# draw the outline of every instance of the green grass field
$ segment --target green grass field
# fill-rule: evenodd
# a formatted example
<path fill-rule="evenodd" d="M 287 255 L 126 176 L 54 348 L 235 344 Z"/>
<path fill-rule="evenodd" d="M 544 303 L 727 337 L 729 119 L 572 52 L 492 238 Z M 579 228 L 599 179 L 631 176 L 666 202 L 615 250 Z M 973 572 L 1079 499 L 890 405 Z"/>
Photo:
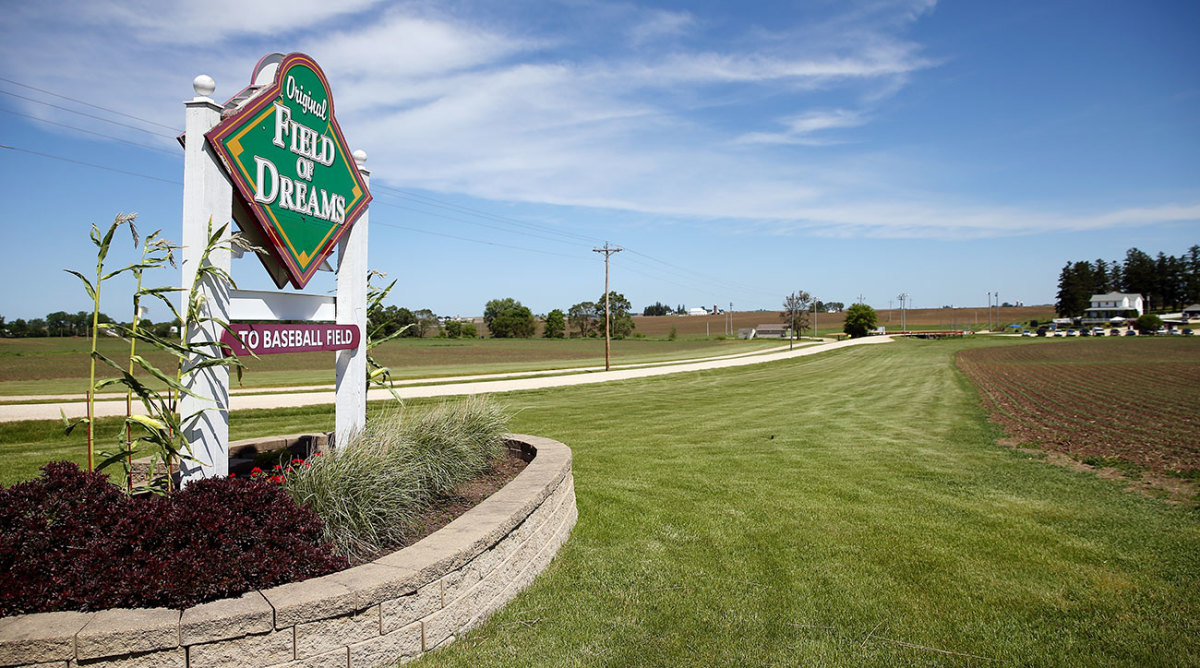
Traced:
<path fill-rule="evenodd" d="M 391 368 L 395 379 L 426 378 L 604 365 L 604 339 L 406 339 L 391 341 L 375 349 L 372 354 L 383 365 Z M 87 388 L 89 339 L 82 338 L 45 338 L 37 339 L 0 339 L 0 397 L 18 395 L 84 393 Z M 628 339 L 612 342 L 612 364 L 641 364 L 753 351 L 781 344 L 777 341 Z M 334 353 L 304 353 L 266 356 L 248 360 L 242 384 L 247 387 L 273 387 L 335 383 Z M 128 345 L 113 339 L 101 340 L 101 352 L 115 360 L 128 360 Z M 147 357 L 163 369 L 174 368 L 171 357 L 154 352 Z M 99 377 L 107 377 L 107 367 L 99 367 Z"/>
<path fill-rule="evenodd" d="M 953 354 L 964 347 L 1006 345 L 1005 340 L 969 339 L 865 346 L 786 362 L 599 385 L 512 394 L 500 398 L 516 412 L 512 429 L 562 440 L 572 448 L 580 520 L 556 559 L 531 587 L 480 628 L 417 664 L 443 666 L 579 665 L 630 666 L 965 666 L 969 665 L 1152 666 L 1200 665 L 1200 515 L 1125 491 L 1120 484 L 1057 467 L 995 444 L 998 433 L 986 420 L 974 390 L 954 365 Z M 330 427 L 332 409 L 234 414 L 234 437 Z M 52 450 L 32 433 L 23 447 L 11 445 L 23 425 L 0 425 L 6 473 L 22 448 L 45 458 Z"/>

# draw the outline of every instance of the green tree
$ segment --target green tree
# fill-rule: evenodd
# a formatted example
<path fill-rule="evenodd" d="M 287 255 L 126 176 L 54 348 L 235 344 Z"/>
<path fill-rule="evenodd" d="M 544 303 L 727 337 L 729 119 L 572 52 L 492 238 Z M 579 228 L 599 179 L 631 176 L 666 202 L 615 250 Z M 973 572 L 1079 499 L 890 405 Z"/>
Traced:
<path fill-rule="evenodd" d="M 644 308 L 642 316 L 662 316 L 669 315 L 673 312 L 672 308 L 660 302 L 656 302 L 655 304 Z"/>
<path fill-rule="evenodd" d="M 1068 263 L 1064 266 L 1060 273 L 1056 303 L 1056 313 L 1062 317 L 1069 317 L 1080 316 L 1089 305 L 1095 282 L 1094 270 L 1090 262 L 1080 262 Z"/>
<path fill-rule="evenodd" d="M 631 335 L 635 327 L 631 314 L 632 304 L 621 294 L 610 290 L 609 297 L 610 325 L 610 334 L 612 338 L 622 339 Z M 603 322 L 605 303 L 604 295 L 596 302 L 597 316 L 600 320 L 598 333 L 603 335 Z"/>
<path fill-rule="evenodd" d="M 416 321 L 416 326 L 414 329 L 416 332 L 416 336 L 423 338 L 428 334 L 435 336 L 440 332 L 440 325 L 436 315 L 431 309 L 421 309 L 411 312 Z"/>
<path fill-rule="evenodd" d="M 590 334 L 594 334 L 596 330 L 596 321 L 601 317 L 597 312 L 597 305 L 592 302 L 581 302 L 570 307 L 567 316 L 567 321 L 573 333 L 578 330 L 578 337 L 585 337 Z"/>
<path fill-rule="evenodd" d="M 483 316 L 484 324 L 492 331 L 492 321 L 503 312 L 510 309 L 520 306 L 520 302 L 510 297 L 499 299 L 494 299 L 487 302 L 485 308 Z"/>
<path fill-rule="evenodd" d="M 554 309 L 548 313 L 545 319 L 543 335 L 546 338 L 565 338 L 566 326 L 565 314 L 559 309 Z"/>
<path fill-rule="evenodd" d="M 385 306 L 377 305 L 368 308 L 368 332 L 379 338 L 387 338 L 406 327 L 412 325 L 405 331 L 402 336 L 417 336 L 416 326 L 418 321 L 415 315 L 409 309 L 392 305 Z"/>
<path fill-rule="evenodd" d="M 783 309 L 780 313 L 780 320 L 795 332 L 800 332 L 809 325 L 809 309 L 812 299 L 811 295 L 804 291 L 796 291 L 784 298 Z"/>
<path fill-rule="evenodd" d="M 847 334 L 854 338 L 865 336 L 876 327 L 877 319 L 876 311 L 868 305 L 859 303 L 847 308 L 843 330 Z"/>
<path fill-rule="evenodd" d="M 493 315 L 489 327 L 492 337 L 497 338 L 531 338 L 536 333 L 536 321 L 530 309 L 517 302 L 515 306 L 510 307 Z"/>
<path fill-rule="evenodd" d="M 1143 333 L 1154 332 L 1162 327 L 1162 320 L 1158 315 L 1149 313 L 1139 316 L 1136 322 L 1136 328 Z"/>

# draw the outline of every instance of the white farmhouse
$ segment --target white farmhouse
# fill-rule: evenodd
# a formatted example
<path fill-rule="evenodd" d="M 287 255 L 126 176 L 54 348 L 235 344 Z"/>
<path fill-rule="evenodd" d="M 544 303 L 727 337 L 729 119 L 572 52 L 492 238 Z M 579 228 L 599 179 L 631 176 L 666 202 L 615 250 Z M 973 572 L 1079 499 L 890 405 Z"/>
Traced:
<path fill-rule="evenodd" d="M 1141 295 L 1115 292 L 1110 293 L 1093 295 L 1090 298 L 1090 308 L 1086 309 L 1082 321 L 1084 323 L 1104 323 L 1116 319 L 1135 319 L 1144 313 L 1144 303 Z"/>

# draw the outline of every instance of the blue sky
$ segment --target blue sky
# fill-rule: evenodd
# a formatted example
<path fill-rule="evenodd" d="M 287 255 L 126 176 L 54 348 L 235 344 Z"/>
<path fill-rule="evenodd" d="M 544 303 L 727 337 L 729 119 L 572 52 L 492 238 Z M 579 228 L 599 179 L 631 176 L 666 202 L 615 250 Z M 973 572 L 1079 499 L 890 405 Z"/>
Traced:
<path fill-rule="evenodd" d="M 1200 237 L 1200 3 L 1075 1 L 959 2 L 412 2 L 102 2 L 5 3 L 0 42 L 0 181 L 3 191 L 0 314 L 10 319 L 89 308 L 87 297 L 63 268 L 84 270 L 94 261 L 87 230 L 123 211 L 138 211 L 140 229 L 179 239 L 183 155 L 174 142 L 195 75 L 211 74 L 221 102 L 248 82 L 254 62 L 269 52 L 306 52 L 322 65 L 332 85 L 338 119 L 351 146 L 368 151 L 375 199 L 370 212 L 371 265 L 398 280 L 393 302 L 446 315 L 479 315 L 488 299 L 511 296 L 541 313 L 602 295 L 603 258 L 590 250 L 607 242 L 627 249 L 613 257 L 612 285 L 639 309 L 654 302 L 778 309 L 785 294 L 800 288 L 828 301 L 865 301 L 881 309 L 905 291 L 915 307 L 984 305 L 991 291 L 1007 302 L 1052 303 L 1059 269 L 1069 260 L 1120 259 L 1128 248 L 1179 255 Z M 264 271 L 250 258 L 233 267 L 241 287 L 268 288 Z M 127 319 L 127 286 L 115 285 L 102 310 Z M 328 292 L 333 281 L 320 275 L 307 291 Z M 113 262 L 133 258 L 126 242 Z"/>

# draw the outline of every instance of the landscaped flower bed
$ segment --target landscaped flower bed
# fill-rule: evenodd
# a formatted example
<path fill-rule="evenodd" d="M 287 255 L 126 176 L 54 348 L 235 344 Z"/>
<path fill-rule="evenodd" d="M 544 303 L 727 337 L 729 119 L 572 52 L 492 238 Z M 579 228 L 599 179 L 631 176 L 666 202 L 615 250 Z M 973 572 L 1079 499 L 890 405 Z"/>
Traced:
<path fill-rule="evenodd" d="M 128 497 L 101 473 L 81 471 L 74 463 L 59 462 L 46 465 L 40 478 L 0 490 L 0 616 L 58 610 L 93 610 L 117 607 L 185 607 L 257 589 L 302 580 L 345 568 L 347 561 L 322 540 L 323 524 L 314 511 L 297 505 L 280 486 L 261 480 L 216 479 L 201 481 L 169 496 Z"/>
<path fill-rule="evenodd" d="M 39 479 L 0 490 L 0 616 L 62 610 L 95 610 L 118 607 L 164 607 L 177 609 L 262 588 L 299 581 L 364 562 L 408 544 L 424 533 L 423 513 L 455 488 L 490 469 L 492 461 L 503 455 L 506 418 L 501 408 L 477 398 L 384 416 L 374 421 L 362 435 L 338 449 L 250 471 L 249 476 L 199 481 L 166 496 L 128 496 L 99 472 L 85 473 L 72 463 L 49 463 Z"/>

